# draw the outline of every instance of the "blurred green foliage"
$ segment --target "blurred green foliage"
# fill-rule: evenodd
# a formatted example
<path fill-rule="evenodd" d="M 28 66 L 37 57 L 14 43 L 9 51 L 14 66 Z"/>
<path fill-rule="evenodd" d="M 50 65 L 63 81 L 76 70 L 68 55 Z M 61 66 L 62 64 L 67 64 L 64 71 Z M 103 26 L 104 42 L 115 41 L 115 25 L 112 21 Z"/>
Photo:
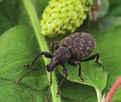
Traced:
<path fill-rule="evenodd" d="M 41 56 L 34 66 L 27 69 L 23 66 L 27 63 L 31 63 L 35 57 L 42 49 L 39 48 L 39 45 L 32 26 L 29 17 L 22 1 L 20 0 L 0 0 L 0 57 L 0 102 L 44 102 L 47 94 L 49 83 L 47 75 L 46 70 L 41 70 L 32 72 L 28 75 L 18 84 L 16 84 L 16 81 L 33 67 L 40 67 L 44 66 L 44 61 Z M 95 38 L 97 42 L 97 48 L 93 53 L 100 52 L 100 61 L 104 64 L 105 68 L 103 69 L 99 66 L 93 61 L 87 62 L 82 63 L 82 76 L 86 82 L 82 83 L 78 77 L 78 67 L 71 66 L 67 64 L 66 65 L 69 71 L 69 75 L 67 79 L 62 86 L 60 90 L 61 94 L 61 98 L 62 102 L 97 102 L 97 94 L 95 89 L 100 91 L 101 95 L 107 94 L 114 83 L 121 74 L 120 61 L 121 63 L 121 42 L 120 44 L 121 38 L 121 14 L 120 10 L 121 8 L 120 3 L 121 5 L 121 0 L 113 1 L 115 0 L 102 0 L 101 10 L 98 13 L 97 20 L 92 22 L 90 21 L 88 24 L 88 20 L 85 20 L 84 24 L 75 31 L 80 32 L 86 32 L 92 34 Z M 43 11 L 48 4 L 49 0 L 31 0 L 39 18 L 41 19 Z M 46 42 L 47 42 L 49 47 L 55 40 L 59 42 L 65 37 L 70 34 L 65 35 L 59 35 L 53 38 L 46 38 Z M 55 69 L 56 71 L 56 75 L 58 83 L 59 84 L 63 78 L 62 68 L 58 67 L 59 70 Z M 119 89 L 112 100 L 112 102 L 120 102 L 121 100 L 120 96 L 121 90 Z M 49 97 L 49 102 L 53 102 L 52 99 L 53 95 Z M 40 45 L 43 46 L 45 45 Z"/>

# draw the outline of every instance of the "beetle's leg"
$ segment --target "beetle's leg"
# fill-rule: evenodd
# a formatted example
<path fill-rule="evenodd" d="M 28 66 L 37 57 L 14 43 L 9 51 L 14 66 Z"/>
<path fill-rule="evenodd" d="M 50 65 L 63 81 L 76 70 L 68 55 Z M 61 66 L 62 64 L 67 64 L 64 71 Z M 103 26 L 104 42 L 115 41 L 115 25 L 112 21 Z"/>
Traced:
<path fill-rule="evenodd" d="M 52 51 L 54 46 L 55 46 L 56 51 L 59 47 L 58 42 L 56 41 L 52 44 L 51 49 Z"/>
<path fill-rule="evenodd" d="M 77 66 L 78 64 L 79 68 L 79 75 L 80 79 L 84 82 L 84 80 L 81 76 L 81 63 L 79 61 L 75 61 L 73 62 L 68 62 L 70 65 Z"/>
<path fill-rule="evenodd" d="M 24 66 L 28 67 L 34 65 L 35 61 L 37 60 L 40 55 L 43 55 L 47 58 L 52 58 L 52 55 L 50 53 L 46 52 L 40 52 L 36 57 L 31 64 L 27 64 Z"/>
<path fill-rule="evenodd" d="M 50 85 L 48 89 L 48 93 L 46 98 L 46 102 L 48 102 L 48 97 L 50 93 L 50 89 L 52 84 L 52 72 L 50 72 Z"/>
<path fill-rule="evenodd" d="M 45 66 L 46 67 L 38 68 L 34 68 L 30 70 L 17 81 L 18 84 L 21 80 L 22 79 L 32 71 L 42 69 L 47 67 Z"/>
<path fill-rule="evenodd" d="M 81 60 L 81 62 L 88 61 L 92 60 L 96 58 L 95 64 L 96 63 L 103 67 L 104 68 L 103 64 L 99 63 L 98 59 L 99 61 L 99 53 L 96 53 L 94 54 L 88 58 L 83 60 Z"/>
<path fill-rule="evenodd" d="M 57 98 L 60 93 L 59 91 L 61 86 L 67 77 L 68 75 L 68 69 L 64 67 L 66 66 L 63 65 L 63 72 L 65 73 L 65 77 L 64 78 L 61 82 L 58 87 Z"/>

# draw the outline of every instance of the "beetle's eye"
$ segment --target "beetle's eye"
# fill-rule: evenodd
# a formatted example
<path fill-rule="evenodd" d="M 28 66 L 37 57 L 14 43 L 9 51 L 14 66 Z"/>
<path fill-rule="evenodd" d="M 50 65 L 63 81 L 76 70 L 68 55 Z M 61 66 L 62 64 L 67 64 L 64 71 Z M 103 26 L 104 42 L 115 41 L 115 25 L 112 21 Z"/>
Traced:
<path fill-rule="evenodd" d="M 49 66 L 50 65 L 45 66 L 48 68 Z"/>

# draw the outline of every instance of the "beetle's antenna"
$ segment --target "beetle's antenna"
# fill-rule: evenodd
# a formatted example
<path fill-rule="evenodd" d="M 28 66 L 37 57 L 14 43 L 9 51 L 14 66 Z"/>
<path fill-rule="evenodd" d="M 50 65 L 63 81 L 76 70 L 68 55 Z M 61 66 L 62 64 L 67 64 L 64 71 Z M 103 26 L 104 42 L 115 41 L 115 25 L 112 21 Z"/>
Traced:
<path fill-rule="evenodd" d="M 34 68 L 29 71 L 18 80 L 17 82 L 18 84 L 21 80 L 22 79 L 28 74 L 32 71 L 42 69 L 47 67 L 45 66 L 46 67 L 38 68 Z"/>

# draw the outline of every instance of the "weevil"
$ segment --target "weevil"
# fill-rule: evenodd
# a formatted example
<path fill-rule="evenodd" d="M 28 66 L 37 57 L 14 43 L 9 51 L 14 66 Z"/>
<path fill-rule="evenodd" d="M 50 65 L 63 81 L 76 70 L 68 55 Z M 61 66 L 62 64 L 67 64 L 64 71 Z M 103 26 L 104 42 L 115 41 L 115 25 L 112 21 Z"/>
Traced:
<path fill-rule="evenodd" d="M 58 87 L 57 93 L 57 97 L 60 93 L 59 90 L 61 86 L 67 77 L 68 75 L 68 70 L 65 66 L 65 63 L 67 63 L 73 66 L 77 66 L 78 64 L 79 68 L 79 72 L 78 74 L 81 80 L 84 82 L 84 80 L 81 75 L 81 62 L 88 61 L 92 60 L 96 58 L 96 61 L 94 61 L 103 67 L 103 65 L 102 64 L 98 62 L 99 58 L 99 53 L 96 53 L 89 57 L 90 58 L 82 59 L 86 57 L 87 57 L 95 50 L 96 46 L 96 42 L 95 38 L 91 35 L 86 33 L 74 33 L 76 34 L 72 34 L 68 36 L 61 41 L 61 45 L 60 48 L 57 41 L 55 41 L 52 45 L 52 50 L 55 47 L 56 50 L 52 56 L 50 53 L 46 52 L 40 52 L 36 57 L 31 64 L 27 64 L 24 66 L 28 67 L 32 65 L 34 65 L 35 61 L 37 60 L 40 55 L 44 55 L 47 58 L 51 58 L 51 60 L 49 64 L 44 67 L 38 68 L 34 68 L 32 69 L 19 79 L 17 82 L 21 82 L 19 81 L 23 78 L 29 73 L 34 70 L 38 70 L 41 69 L 46 68 L 49 73 L 50 71 L 50 85 L 49 87 L 47 96 L 46 101 L 48 100 L 49 92 L 50 92 L 50 88 L 52 84 L 52 73 L 54 69 L 57 65 L 59 65 L 63 67 L 63 72 L 65 73 L 65 77 L 64 78 L 61 82 Z"/>

